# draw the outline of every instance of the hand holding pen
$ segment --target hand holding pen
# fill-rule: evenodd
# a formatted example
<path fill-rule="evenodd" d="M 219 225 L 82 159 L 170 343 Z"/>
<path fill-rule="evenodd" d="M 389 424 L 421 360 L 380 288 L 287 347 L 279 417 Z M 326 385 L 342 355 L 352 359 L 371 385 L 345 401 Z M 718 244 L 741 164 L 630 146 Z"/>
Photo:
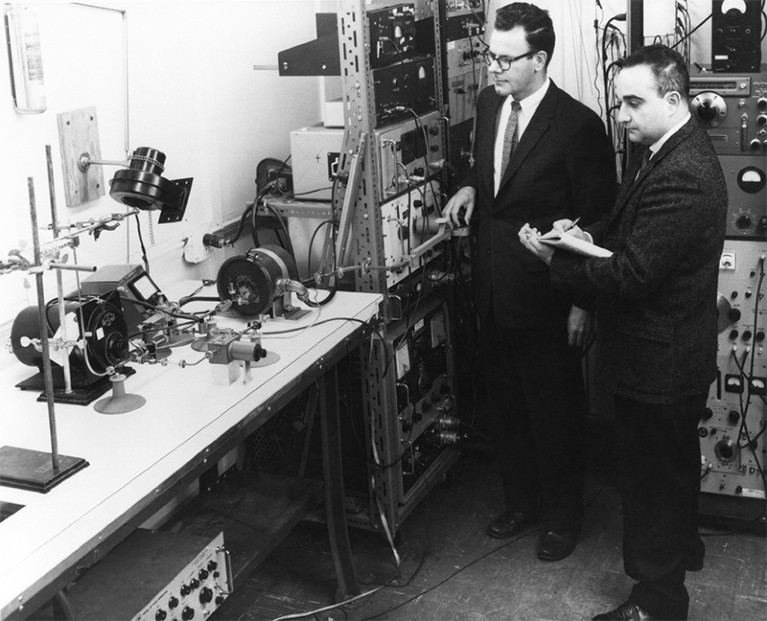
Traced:
<path fill-rule="evenodd" d="M 552 228 L 559 232 L 566 232 L 575 237 L 580 239 L 584 239 L 588 240 L 588 236 L 576 225 L 581 220 L 580 216 L 571 221 L 566 219 L 560 220 L 553 223 Z"/>

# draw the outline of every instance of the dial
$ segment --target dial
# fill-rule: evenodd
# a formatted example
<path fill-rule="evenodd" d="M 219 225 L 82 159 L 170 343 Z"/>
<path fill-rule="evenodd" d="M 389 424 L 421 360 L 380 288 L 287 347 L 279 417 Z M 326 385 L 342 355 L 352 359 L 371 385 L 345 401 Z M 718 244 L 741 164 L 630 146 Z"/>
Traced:
<path fill-rule="evenodd" d="M 753 233 L 756 228 L 757 221 L 753 213 L 749 210 L 741 210 L 741 211 L 734 213 L 732 217 L 732 224 L 735 230 L 740 233 Z"/>
<path fill-rule="evenodd" d="M 698 94 L 691 102 L 691 108 L 692 114 L 698 118 L 702 126 L 708 128 L 713 128 L 719 126 L 724 120 L 727 115 L 727 106 L 725 100 L 719 95 L 710 91 L 706 91 Z"/>

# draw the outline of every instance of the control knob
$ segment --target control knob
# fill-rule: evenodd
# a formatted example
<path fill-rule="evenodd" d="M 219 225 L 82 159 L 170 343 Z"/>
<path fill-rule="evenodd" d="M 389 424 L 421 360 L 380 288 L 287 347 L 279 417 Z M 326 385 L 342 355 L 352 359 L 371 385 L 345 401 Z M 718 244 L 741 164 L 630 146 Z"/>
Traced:
<path fill-rule="evenodd" d="M 735 227 L 740 231 L 750 231 L 754 227 L 754 223 L 751 214 L 747 213 L 741 213 L 736 217 L 735 222 Z"/>
<path fill-rule="evenodd" d="M 199 597 L 199 601 L 204 604 L 211 602 L 213 598 L 213 591 L 208 587 L 204 587 L 200 590 Z"/>
<path fill-rule="evenodd" d="M 736 453 L 736 448 L 734 442 L 726 436 L 716 444 L 714 448 L 716 456 L 723 462 L 728 462 L 732 461 Z"/>
<path fill-rule="evenodd" d="M 699 94 L 691 101 L 691 109 L 701 122 L 704 127 L 711 128 L 718 126 L 723 122 L 727 114 L 727 106 L 725 100 L 718 94 L 708 91 Z"/>
<path fill-rule="evenodd" d="M 193 608 L 186 606 L 183 610 L 181 615 L 182 619 L 182 620 L 187 621 L 191 620 L 194 616 L 195 612 Z"/>

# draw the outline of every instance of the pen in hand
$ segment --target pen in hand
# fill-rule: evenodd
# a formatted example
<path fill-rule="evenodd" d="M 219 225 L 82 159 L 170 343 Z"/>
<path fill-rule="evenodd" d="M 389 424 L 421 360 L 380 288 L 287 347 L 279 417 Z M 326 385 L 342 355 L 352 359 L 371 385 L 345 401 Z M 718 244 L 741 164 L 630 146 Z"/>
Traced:
<path fill-rule="evenodd" d="M 575 227 L 581 218 L 580 216 L 579 216 L 568 225 L 564 230 L 565 232 L 569 231 Z"/>

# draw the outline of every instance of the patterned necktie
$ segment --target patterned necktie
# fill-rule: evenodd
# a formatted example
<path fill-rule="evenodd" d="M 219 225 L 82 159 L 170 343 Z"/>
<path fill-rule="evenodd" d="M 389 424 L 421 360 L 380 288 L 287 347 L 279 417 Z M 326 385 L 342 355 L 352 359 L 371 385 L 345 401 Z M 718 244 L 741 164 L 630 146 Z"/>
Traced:
<path fill-rule="evenodd" d="M 512 154 L 517 144 L 518 138 L 518 114 L 521 107 L 518 101 L 512 100 L 511 105 L 511 112 L 508 119 L 504 135 L 504 139 L 501 166 L 501 176 L 505 173 L 507 167 Z"/>

